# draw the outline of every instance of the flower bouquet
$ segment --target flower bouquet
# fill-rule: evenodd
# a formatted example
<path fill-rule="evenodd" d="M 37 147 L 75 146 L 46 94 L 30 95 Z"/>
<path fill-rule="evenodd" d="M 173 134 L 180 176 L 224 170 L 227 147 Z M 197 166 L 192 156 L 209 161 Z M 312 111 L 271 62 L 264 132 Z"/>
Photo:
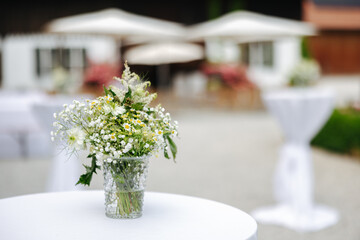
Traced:
<path fill-rule="evenodd" d="M 299 87 L 305 87 L 309 86 L 314 85 L 319 78 L 320 76 L 320 67 L 318 63 L 316 61 L 312 60 L 303 60 L 295 66 L 292 70 L 290 74 L 289 84 L 290 86 Z"/>
<path fill-rule="evenodd" d="M 86 100 L 82 102 L 74 100 L 72 104 L 64 105 L 64 109 L 60 112 L 55 114 L 54 130 L 52 134 L 52 140 L 58 139 L 70 153 L 76 153 L 80 150 L 88 149 L 91 165 L 84 165 L 86 172 L 81 175 L 77 184 L 90 185 L 93 174 L 99 169 L 103 168 L 104 174 L 105 204 L 106 215 L 113 218 L 133 218 L 141 216 L 144 190 L 149 157 L 162 151 L 166 158 L 170 158 L 169 153 L 170 151 L 174 160 L 176 156 L 177 148 L 173 140 L 177 133 L 178 126 L 176 121 L 172 122 L 171 117 L 160 105 L 154 108 L 148 105 L 156 98 L 156 93 L 150 93 L 146 90 L 150 82 L 141 80 L 137 74 L 131 72 L 129 67 L 125 61 L 125 69 L 121 78 L 113 77 L 119 82 L 118 87 L 112 86 L 104 87 L 105 95 L 92 100 Z"/>

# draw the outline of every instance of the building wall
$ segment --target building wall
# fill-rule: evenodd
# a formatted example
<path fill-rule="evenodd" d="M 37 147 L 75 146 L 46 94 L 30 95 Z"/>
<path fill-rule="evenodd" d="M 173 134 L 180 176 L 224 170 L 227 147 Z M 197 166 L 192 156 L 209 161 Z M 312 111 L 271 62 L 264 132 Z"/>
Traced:
<path fill-rule="evenodd" d="M 248 76 L 251 81 L 261 88 L 269 88 L 281 86 L 287 83 L 290 72 L 295 65 L 299 62 L 301 57 L 300 44 L 300 38 L 296 37 L 287 37 L 271 41 L 273 47 L 272 62 L 272 66 L 267 66 L 262 63 L 262 55 L 259 62 L 259 56 L 263 53 L 253 46 L 258 44 L 256 43 L 249 43 L 249 54 L 248 65 Z M 240 58 L 239 45 L 235 42 L 217 40 L 219 41 L 206 41 L 206 52 L 208 62 L 221 63 L 238 63 Z"/>
<path fill-rule="evenodd" d="M 273 42 L 274 46 L 274 50 L 273 59 L 274 62 L 273 67 L 270 68 L 262 66 L 249 66 L 249 75 L 250 79 L 256 83 L 260 87 L 264 89 L 269 88 L 282 86 L 287 84 L 288 79 L 290 72 L 295 65 L 300 61 L 300 39 L 295 37 L 290 37 L 288 38 L 281 39 Z"/>
<path fill-rule="evenodd" d="M 344 1 L 326 0 L 328 1 L 307 0 L 303 0 L 303 20 L 312 23 L 319 29 L 319 35 L 309 38 L 309 47 L 312 55 L 321 65 L 323 74 L 360 74 L 360 8 L 359 1 L 350 0 Z"/>
<path fill-rule="evenodd" d="M 309 40 L 309 48 L 313 57 L 318 61 L 321 67 L 323 74 L 356 74 L 360 73 L 360 32 L 322 32 L 319 36 L 311 37 Z"/>
<path fill-rule="evenodd" d="M 107 62 L 111 63 L 119 60 L 118 47 L 115 41 L 109 37 L 68 36 L 63 36 L 40 34 L 33 35 L 11 35 L 4 38 L 2 49 L 2 71 L 3 71 L 1 87 L 5 89 L 20 90 L 44 90 L 51 91 L 53 87 L 53 72 L 39 77 L 36 71 L 36 48 L 43 48 L 53 49 L 60 48 L 84 48 L 89 61 L 96 63 L 102 63 Z M 73 58 L 70 57 L 71 64 L 74 68 L 69 74 L 73 80 L 81 84 L 82 78 L 82 70 L 78 70 L 76 61 L 71 61 Z M 51 55 L 49 60 L 51 62 Z"/>

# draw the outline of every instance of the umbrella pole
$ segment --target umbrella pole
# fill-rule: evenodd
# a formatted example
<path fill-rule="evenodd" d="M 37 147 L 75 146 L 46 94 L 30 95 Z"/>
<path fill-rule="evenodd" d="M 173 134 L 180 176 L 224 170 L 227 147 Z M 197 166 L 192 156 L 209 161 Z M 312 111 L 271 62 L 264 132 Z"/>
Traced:
<path fill-rule="evenodd" d="M 157 74 L 158 88 L 161 89 L 166 89 L 168 86 L 168 84 L 170 76 L 170 65 L 168 64 L 157 65 Z"/>

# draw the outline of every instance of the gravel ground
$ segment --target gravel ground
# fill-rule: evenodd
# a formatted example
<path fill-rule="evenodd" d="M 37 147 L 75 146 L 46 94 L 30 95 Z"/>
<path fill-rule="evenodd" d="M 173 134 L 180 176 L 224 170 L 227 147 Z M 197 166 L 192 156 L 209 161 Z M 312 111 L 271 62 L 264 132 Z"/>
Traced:
<path fill-rule="evenodd" d="M 249 213 L 258 207 L 273 204 L 272 191 L 272 178 L 278 155 L 278 150 L 283 141 L 280 128 L 272 117 L 264 111 L 235 111 L 196 109 L 177 110 L 173 114 L 173 118 L 179 121 L 181 138 L 178 142 L 178 158 L 176 163 L 161 157 L 152 159 L 150 167 L 147 190 L 152 191 L 175 193 L 195 196 L 210 199 L 228 204 L 241 209 Z M 313 153 L 315 176 L 315 201 L 336 208 L 340 213 L 341 218 L 338 224 L 319 232 L 302 234 L 281 227 L 259 224 L 258 235 L 259 239 L 284 240 L 298 240 L 302 239 L 311 240 L 336 240 L 340 239 L 355 240 L 360 240 L 360 165 L 359 160 L 347 156 L 334 154 L 314 148 Z M 44 191 L 51 160 L 43 157 L 43 159 L 0 159 L 0 198 L 24 194 L 35 193 Z M 102 174 L 96 177 L 90 189 L 102 189 Z"/>

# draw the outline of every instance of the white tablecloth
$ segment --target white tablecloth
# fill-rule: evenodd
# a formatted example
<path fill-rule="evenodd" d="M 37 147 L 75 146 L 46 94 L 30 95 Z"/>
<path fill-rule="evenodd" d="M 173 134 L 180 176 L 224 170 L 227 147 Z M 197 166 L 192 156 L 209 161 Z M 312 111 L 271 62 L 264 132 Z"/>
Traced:
<path fill-rule="evenodd" d="M 184 240 L 197 239 L 242 240 L 247 239 L 256 240 L 257 225 L 254 219 L 242 211 L 224 204 L 208 200 L 180 195 L 146 192 L 145 196 L 143 216 L 137 219 L 126 220 L 106 218 L 104 208 L 104 191 L 78 191 L 76 192 L 65 192 L 31 195 L 5 199 L 0 200 L 0 239 L 22 240 L 26 239 L 47 240 L 65 239 L 88 240 L 108 239 L 157 240 Z"/>
<path fill-rule="evenodd" d="M 34 117 L 32 113 L 32 104 L 37 103 L 43 101 L 45 95 L 39 92 L 26 92 L 4 91 L 0 91 L 0 134 L 6 134 L 15 138 L 20 146 L 20 150 L 23 157 L 28 157 L 28 152 L 26 146 L 27 135 L 33 133 L 40 132 L 41 128 Z"/>
<path fill-rule="evenodd" d="M 14 133 L 21 132 L 26 133 L 40 130 L 39 129 L 39 126 L 32 113 L 32 104 L 42 102 L 46 95 L 38 92 L 10 92 L 0 91 L 0 133 Z"/>
<path fill-rule="evenodd" d="M 254 211 L 253 215 L 259 222 L 277 224 L 291 228 L 298 231 L 316 231 L 334 224 L 338 221 L 337 211 L 325 206 L 314 205 L 313 200 L 313 175 L 310 144 L 310 141 L 323 125 L 331 114 L 333 107 L 334 96 L 332 91 L 325 89 L 309 88 L 311 89 L 291 89 L 263 94 L 263 98 L 267 108 L 279 122 L 285 137 L 285 142 L 280 152 L 280 157 L 275 174 L 274 189 L 274 196 L 278 206 L 262 208 Z"/>

